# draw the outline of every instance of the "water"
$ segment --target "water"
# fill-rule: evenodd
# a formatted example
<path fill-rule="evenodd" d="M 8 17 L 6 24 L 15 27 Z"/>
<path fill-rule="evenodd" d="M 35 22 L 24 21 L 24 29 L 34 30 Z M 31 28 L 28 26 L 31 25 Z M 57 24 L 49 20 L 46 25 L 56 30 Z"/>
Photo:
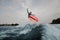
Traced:
<path fill-rule="evenodd" d="M 22 27 L 10 26 L 11 27 L 7 26 L 0 26 L 0 40 L 60 40 L 60 24 L 50 25 L 52 24 L 41 24 L 37 25 L 33 24 L 29 24 L 25 25 L 25 27 Z"/>

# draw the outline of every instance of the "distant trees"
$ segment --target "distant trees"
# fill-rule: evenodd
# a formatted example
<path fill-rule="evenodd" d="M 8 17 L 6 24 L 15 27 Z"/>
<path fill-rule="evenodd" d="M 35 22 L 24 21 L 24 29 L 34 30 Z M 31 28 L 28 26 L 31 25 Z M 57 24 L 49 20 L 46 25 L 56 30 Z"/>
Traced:
<path fill-rule="evenodd" d="M 16 23 L 14 24 L 0 24 L 0 26 L 16 26 L 20 24 Z"/>
<path fill-rule="evenodd" d="M 60 18 L 56 18 L 58 19 L 54 19 L 51 24 L 60 24 Z"/>

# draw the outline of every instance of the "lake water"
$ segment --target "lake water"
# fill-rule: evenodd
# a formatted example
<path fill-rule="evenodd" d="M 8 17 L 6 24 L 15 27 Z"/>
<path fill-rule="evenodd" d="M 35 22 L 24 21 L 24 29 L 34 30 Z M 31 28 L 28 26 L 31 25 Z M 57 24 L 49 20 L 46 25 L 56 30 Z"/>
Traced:
<path fill-rule="evenodd" d="M 60 40 L 60 24 L 54 24 L 56 25 L 48 24 L 41 24 L 37 25 L 33 24 L 28 24 L 23 27 L 10 26 L 0 26 L 0 40 Z"/>

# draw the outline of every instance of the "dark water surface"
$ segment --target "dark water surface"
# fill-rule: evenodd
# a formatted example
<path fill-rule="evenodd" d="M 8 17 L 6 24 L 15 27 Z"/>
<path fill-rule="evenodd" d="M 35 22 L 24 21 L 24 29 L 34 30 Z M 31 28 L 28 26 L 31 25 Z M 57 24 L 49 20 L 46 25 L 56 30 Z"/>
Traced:
<path fill-rule="evenodd" d="M 33 24 L 32 25 L 28 24 L 23 27 L 18 27 L 14 26 L 16 27 L 12 26 L 8 27 L 9 26 L 0 26 L 0 40 L 60 40 L 60 23 L 59 25 L 55 24 L 56 25 L 46 24 L 41 24 L 37 25 Z"/>

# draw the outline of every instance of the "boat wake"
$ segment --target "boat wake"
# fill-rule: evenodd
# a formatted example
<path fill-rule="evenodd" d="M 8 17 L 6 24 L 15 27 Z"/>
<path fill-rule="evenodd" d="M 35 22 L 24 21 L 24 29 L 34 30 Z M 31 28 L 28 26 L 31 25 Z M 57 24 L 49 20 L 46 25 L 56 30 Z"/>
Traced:
<path fill-rule="evenodd" d="M 7 27 L 1 26 L 0 29 L 0 40 L 60 40 L 60 25 L 56 24 L 57 25 L 47 24 L 42 24 L 36 25 L 34 24 L 30 25 L 32 24 L 28 24 L 26 25 L 24 26 L 26 27 L 11 27 L 5 26 Z"/>

